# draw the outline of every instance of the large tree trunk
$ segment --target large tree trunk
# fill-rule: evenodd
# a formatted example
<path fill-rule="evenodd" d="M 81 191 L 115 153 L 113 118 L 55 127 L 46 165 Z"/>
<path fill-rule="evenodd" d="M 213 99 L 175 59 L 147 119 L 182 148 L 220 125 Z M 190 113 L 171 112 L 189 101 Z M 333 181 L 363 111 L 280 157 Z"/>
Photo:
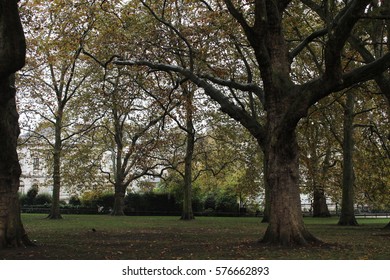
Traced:
<path fill-rule="evenodd" d="M 313 196 L 313 217 L 329 217 L 331 216 L 326 202 L 326 197 L 323 188 L 319 187 L 315 187 L 314 189 Z"/>
<path fill-rule="evenodd" d="M 284 246 L 299 245 L 305 245 L 310 243 L 319 242 L 319 240 L 309 233 L 304 224 L 301 208 L 299 184 L 298 186 L 299 176 L 298 147 L 295 131 L 295 128 L 286 127 L 276 123 L 272 120 L 278 120 L 279 116 L 271 116 L 268 128 L 269 137 L 266 144 L 267 178 L 268 187 L 270 192 L 270 206 L 269 225 L 261 242 Z"/>
<path fill-rule="evenodd" d="M 19 199 L 18 193 L 21 171 L 16 150 L 17 138 L 19 134 L 18 117 L 16 110 L 15 98 L 11 98 L 6 102 L 2 99 L 0 103 L 0 248 L 11 247 L 17 247 L 31 244 L 25 232 L 21 221 Z M 10 84 L 7 78 L 0 81 L 0 95 L 3 97 L 7 91 L 16 91 Z"/>
<path fill-rule="evenodd" d="M 125 202 L 125 191 L 124 191 L 122 186 L 117 186 L 119 187 L 115 187 L 114 202 L 113 211 L 112 209 L 111 215 L 114 216 L 123 216 L 125 215 L 124 211 L 125 205 L 124 200 Z"/>
<path fill-rule="evenodd" d="M 345 107 L 344 123 L 343 156 L 343 175 L 342 198 L 341 213 L 340 218 L 338 224 L 341 225 L 354 226 L 358 225 L 357 221 L 355 217 L 354 208 L 354 182 L 353 159 L 353 151 L 354 147 L 353 134 L 354 106 L 354 96 L 351 92 L 347 92 L 347 101 Z"/>
<path fill-rule="evenodd" d="M 16 247 L 26 245 L 32 245 L 27 236 L 21 221 L 20 209 L 18 193 L 21 171 L 18 159 L 17 150 L 17 139 L 19 134 L 18 115 L 16 111 L 14 73 L 23 67 L 25 60 L 25 41 L 22 27 L 19 16 L 16 0 L 1 0 L 0 3 L 0 104 L 0 248 L 11 247 Z"/>
<path fill-rule="evenodd" d="M 115 180 L 114 189 L 114 202 L 113 209 L 111 213 L 111 215 L 116 216 L 123 216 L 125 215 L 124 211 L 125 207 L 125 198 L 127 186 L 124 181 L 125 177 L 124 172 L 122 168 L 122 153 L 121 149 L 119 149 L 116 156 Z"/>

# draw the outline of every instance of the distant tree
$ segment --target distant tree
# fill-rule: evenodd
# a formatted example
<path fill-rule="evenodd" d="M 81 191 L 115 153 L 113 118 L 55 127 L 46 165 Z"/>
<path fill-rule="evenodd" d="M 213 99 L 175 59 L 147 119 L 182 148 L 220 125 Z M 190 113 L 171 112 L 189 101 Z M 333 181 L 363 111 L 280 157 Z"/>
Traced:
<path fill-rule="evenodd" d="M 197 180 L 197 184 L 200 185 L 204 192 L 232 192 L 230 195 L 234 196 L 242 208 L 249 204 L 257 204 L 261 201 L 264 205 L 264 171 L 262 167 L 263 155 L 256 142 L 246 130 L 238 126 L 236 122 L 224 114 L 210 112 L 207 121 L 207 131 L 199 144 L 203 153 L 198 158 L 197 164 L 198 168 L 206 170 Z"/>
<path fill-rule="evenodd" d="M 90 129 L 99 116 L 94 117 L 93 102 L 88 102 L 89 108 L 88 113 L 83 106 L 86 100 L 77 99 L 82 95 L 84 99 L 91 95 L 91 77 L 95 70 L 82 59 L 81 50 L 94 23 L 93 13 L 94 3 L 77 6 L 71 2 L 57 1 L 39 1 L 39 3 L 27 2 L 24 7 L 24 19 L 29 27 L 25 33 L 29 42 L 27 66 L 23 73 L 20 85 L 26 93 L 30 95 L 29 99 L 21 100 L 20 107 L 26 119 L 45 121 L 47 129 L 42 132 L 35 130 L 35 127 L 29 128 L 27 124 L 24 128 L 35 134 L 36 138 L 41 139 L 49 147 L 52 154 L 52 163 L 49 165 L 52 169 L 53 199 L 52 206 L 48 218 L 53 219 L 60 219 L 60 197 L 62 169 L 62 160 L 65 150 L 71 146 L 71 140 Z"/>
<path fill-rule="evenodd" d="M 321 108 L 313 108 L 308 118 L 301 123 L 299 134 L 301 148 L 302 148 L 301 156 L 303 179 L 302 185 L 305 186 L 305 192 L 311 193 L 312 199 L 313 217 L 328 217 L 330 214 L 326 201 L 327 195 L 326 191 L 330 192 L 330 183 L 333 183 L 332 187 L 334 187 L 335 183 L 331 181 L 332 177 L 330 173 L 335 173 L 330 169 L 335 166 L 337 162 L 334 157 L 335 149 L 329 132 L 327 132 L 327 124 L 324 120 Z"/>
<path fill-rule="evenodd" d="M 348 91 L 346 94 L 346 101 L 344 105 L 344 114 L 342 146 L 343 154 L 343 171 L 342 188 L 343 192 L 342 194 L 341 213 L 338 225 L 357 225 L 357 221 L 355 217 L 354 205 L 355 199 L 355 177 L 353 160 L 354 148 L 354 130 L 355 102 L 355 98 L 352 92 Z"/>
<path fill-rule="evenodd" d="M 388 137 L 390 130 L 390 120 L 387 113 L 387 102 L 381 95 L 375 94 L 368 96 L 365 94 L 359 94 L 355 104 L 356 110 L 354 120 L 354 135 L 355 149 L 354 158 L 355 180 L 355 203 L 359 205 L 364 205 L 372 209 L 387 211 L 390 192 L 389 186 L 390 178 L 390 140 Z M 374 83 L 364 88 L 364 92 L 378 92 L 378 87 Z"/>
<path fill-rule="evenodd" d="M 148 174 L 153 174 L 156 170 L 160 163 L 153 156 L 161 143 L 159 137 L 163 119 L 164 119 L 166 110 L 161 110 L 159 106 L 155 107 L 151 104 L 145 94 L 136 89 L 130 89 L 130 97 L 125 91 L 121 91 L 120 88 L 115 88 L 116 93 L 112 93 L 109 102 L 110 119 L 104 127 L 106 134 L 105 138 L 107 143 L 112 143 L 112 147 L 107 147 L 112 153 L 113 158 L 111 170 L 102 170 L 103 173 L 107 174 L 110 182 L 114 185 L 115 193 L 115 200 L 112 215 L 118 216 L 124 214 L 124 201 L 127 189 L 132 182 Z M 172 108 L 165 109 L 169 112 Z"/>

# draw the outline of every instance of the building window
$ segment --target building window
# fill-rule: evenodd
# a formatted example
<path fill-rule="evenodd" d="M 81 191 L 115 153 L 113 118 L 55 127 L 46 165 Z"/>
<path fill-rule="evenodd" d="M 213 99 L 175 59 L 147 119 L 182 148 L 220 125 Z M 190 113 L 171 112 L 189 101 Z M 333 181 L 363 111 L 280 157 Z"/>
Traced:
<path fill-rule="evenodd" d="M 33 169 L 34 171 L 39 170 L 39 158 L 33 158 Z"/>

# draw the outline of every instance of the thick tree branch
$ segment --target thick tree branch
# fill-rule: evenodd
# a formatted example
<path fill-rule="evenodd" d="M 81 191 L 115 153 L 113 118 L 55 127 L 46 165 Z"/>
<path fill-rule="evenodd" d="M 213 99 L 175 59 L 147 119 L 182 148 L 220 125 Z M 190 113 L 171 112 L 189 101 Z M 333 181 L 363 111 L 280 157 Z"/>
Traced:
<path fill-rule="evenodd" d="M 358 38 L 351 36 L 348 41 L 359 53 L 361 55 L 365 62 L 370 63 L 376 60 L 375 59 L 375 58 L 371 52 L 365 48 L 361 41 Z M 375 77 L 375 80 L 381 90 L 383 95 L 386 97 L 388 102 L 390 103 L 390 81 L 389 74 L 385 75 L 385 73 L 381 73 L 381 74 Z"/>
<path fill-rule="evenodd" d="M 241 83 L 231 80 L 226 80 L 211 76 L 212 75 L 201 75 L 200 78 L 203 78 L 212 82 L 219 85 L 228 87 L 247 92 L 254 92 L 264 106 L 265 99 L 263 89 L 256 84 L 252 83 L 245 84 Z"/>
<path fill-rule="evenodd" d="M 224 2 L 229 11 L 229 12 L 237 21 L 240 24 L 244 31 L 247 35 L 252 36 L 253 32 L 252 28 L 250 26 L 246 20 L 243 15 L 234 5 L 231 0 L 224 0 Z"/>
<path fill-rule="evenodd" d="M 350 35 L 352 30 L 367 6 L 372 0 L 354 0 L 349 3 L 335 18 L 332 23 L 332 26 L 328 26 L 329 30 L 329 38 L 325 48 L 325 75 L 328 79 L 337 80 L 341 78 L 342 73 L 341 58 L 341 54 L 346 42 Z"/>
<path fill-rule="evenodd" d="M 310 96 L 309 100 L 310 102 L 310 106 L 314 104 L 324 97 L 334 92 L 340 91 L 356 84 L 365 82 L 374 79 L 381 74 L 386 70 L 390 68 L 390 52 L 380 58 L 370 63 L 363 66 L 357 68 L 341 76 L 341 80 L 337 82 L 338 81 L 330 82 L 325 82 L 324 78 L 317 79 L 302 86 L 309 89 L 314 88 L 319 89 L 318 91 L 314 91 L 310 90 Z"/>

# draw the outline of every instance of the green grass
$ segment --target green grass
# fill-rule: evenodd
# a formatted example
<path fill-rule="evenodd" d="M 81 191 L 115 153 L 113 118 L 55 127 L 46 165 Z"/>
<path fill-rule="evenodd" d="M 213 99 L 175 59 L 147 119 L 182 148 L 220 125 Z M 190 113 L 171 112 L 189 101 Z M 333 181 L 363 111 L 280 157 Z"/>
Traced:
<path fill-rule="evenodd" d="M 345 227 L 337 226 L 337 218 L 325 218 L 321 219 L 305 218 L 305 222 L 310 232 L 325 242 L 325 246 L 284 248 L 263 245 L 257 242 L 264 234 L 267 225 L 261 223 L 259 218 L 198 217 L 193 221 L 181 221 L 176 217 L 115 217 L 100 215 L 64 215 L 64 220 L 46 220 L 45 215 L 31 214 L 22 214 L 22 220 L 31 240 L 35 240 L 38 246 L 18 249 L 9 249 L 0 251 L 0 259 L 390 259 L 390 231 L 381 229 L 388 223 L 390 219 L 358 219 L 360 226 L 356 227 Z"/>

